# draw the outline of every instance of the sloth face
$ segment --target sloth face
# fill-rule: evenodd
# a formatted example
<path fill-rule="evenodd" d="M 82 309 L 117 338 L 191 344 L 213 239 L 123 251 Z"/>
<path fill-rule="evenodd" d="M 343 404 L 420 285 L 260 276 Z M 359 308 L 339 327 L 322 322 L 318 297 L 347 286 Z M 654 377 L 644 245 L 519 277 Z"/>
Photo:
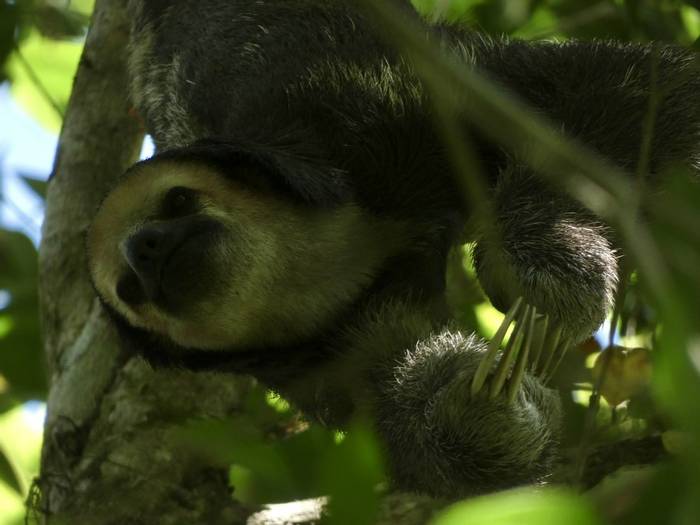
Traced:
<path fill-rule="evenodd" d="M 89 269 L 95 287 L 103 302 L 132 326 L 163 336 L 179 346 L 211 350 L 243 348 L 291 343 L 318 332 L 367 288 L 379 272 L 383 262 L 396 252 L 402 237 L 396 224 L 373 218 L 351 203 L 326 210 L 289 202 L 279 195 L 251 191 L 204 164 L 164 160 L 137 165 L 105 199 L 90 228 L 87 241 Z"/>

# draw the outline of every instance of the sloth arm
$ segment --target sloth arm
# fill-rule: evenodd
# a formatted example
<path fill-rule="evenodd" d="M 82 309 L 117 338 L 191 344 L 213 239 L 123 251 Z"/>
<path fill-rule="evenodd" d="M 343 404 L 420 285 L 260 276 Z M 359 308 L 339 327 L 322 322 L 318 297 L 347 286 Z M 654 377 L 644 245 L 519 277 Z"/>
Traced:
<path fill-rule="evenodd" d="M 669 169 L 681 167 L 697 173 L 700 138 L 700 81 L 696 59 L 692 53 L 679 47 L 628 45 L 601 41 L 556 43 L 503 40 L 493 48 L 494 42 L 476 43 L 476 64 L 487 76 L 548 120 L 565 136 L 581 143 L 630 175 L 630 184 L 634 184 L 641 164 L 651 185 L 656 185 Z M 478 278 L 495 306 L 505 312 L 519 295 L 562 327 L 565 337 L 575 343 L 585 338 L 598 328 L 611 308 L 618 278 L 618 258 L 613 236 L 598 219 L 563 193 L 546 184 L 511 152 L 490 168 L 495 219 L 492 232 L 480 232 L 474 254 Z"/>

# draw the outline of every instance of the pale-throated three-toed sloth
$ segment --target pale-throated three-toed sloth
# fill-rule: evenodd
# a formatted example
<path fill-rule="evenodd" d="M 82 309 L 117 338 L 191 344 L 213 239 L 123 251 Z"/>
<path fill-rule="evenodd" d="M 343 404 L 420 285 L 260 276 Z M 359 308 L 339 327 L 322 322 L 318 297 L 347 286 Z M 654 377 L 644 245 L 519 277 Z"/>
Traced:
<path fill-rule="evenodd" d="M 94 287 L 133 347 L 155 365 L 249 373 L 290 399 L 310 417 L 340 427 L 358 410 L 368 411 L 386 447 L 391 474 L 398 487 L 442 495 L 462 495 L 545 479 L 556 460 L 560 412 L 558 396 L 541 382 L 549 365 L 520 358 L 513 370 L 485 356 L 486 343 L 449 326 L 444 299 L 446 254 L 463 236 L 470 212 L 460 197 L 446 150 L 440 139 L 428 94 L 408 61 L 376 35 L 374 27 L 352 3 L 317 0 L 132 1 L 134 24 L 130 53 L 131 95 L 157 145 L 157 155 L 130 168 L 101 205 L 88 235 L 89 264 Z M 639 159 L 649 102 L 653 53 L 662 97 L 657 105 L 649 168 L 653 174 L 676 162 L 693 168 L 699 153 L 700 82 L 690 53 L 679 48 L 603 43 L 532 43 L 490 38 L 455 28 L 430 29 L 423 29 L 459 60 L 479 70 L 549 118 L 564 135 L 578 139 L 622 168 L 633 172 Z M 598 327 L 611 304 L 617 278 L 616 253 L 607 229 L 574 201 L 541 183 L 514 152 L 505 151 L 471 131 L 490 187 L 500 243 L 478 242 L 474 256 L 480 281 L 497 308 L 520 304 L 520 326 L 541 327 L 511 338 L 524 348 L 531 337 L 550 350 L 583 339 Z M 479 366 L 491 376 L 473 379 Z"/>

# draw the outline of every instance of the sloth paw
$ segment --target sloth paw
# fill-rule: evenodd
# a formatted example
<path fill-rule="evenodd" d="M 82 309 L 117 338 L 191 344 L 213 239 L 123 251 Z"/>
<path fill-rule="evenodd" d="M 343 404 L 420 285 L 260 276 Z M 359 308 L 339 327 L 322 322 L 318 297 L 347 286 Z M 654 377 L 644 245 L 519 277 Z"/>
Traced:
<path fill-rule="evenodd" d="M 521 299 L 508 315 L 499 333 L 490 344 L 471 334 L 447 327 L 420 338 L 416 345 L 386 361 L 387 367 L 380 371 L 380 378 L 367 389 L 377 399 L 372 403 L 378 432 L 386 445 L 389 470 L 397 487 L 442 496 L 461 497 L 547 480 L 559 459 L 561 407 L 558 393 L 546 386 L 541 379 L 549 377 L 566 345 L 561 339 L 560 332 Z M 504 353 L 499 348 L 512 325 L 513 334 Z"/>

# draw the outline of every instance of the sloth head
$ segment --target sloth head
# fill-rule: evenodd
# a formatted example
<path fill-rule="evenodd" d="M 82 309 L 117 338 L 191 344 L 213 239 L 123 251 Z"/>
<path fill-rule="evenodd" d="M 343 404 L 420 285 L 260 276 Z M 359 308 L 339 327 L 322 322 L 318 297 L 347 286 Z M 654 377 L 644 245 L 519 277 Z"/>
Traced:
<path fill-rule="evenodd" d="M 183 347 L 210 350 L 245 348 L 293 343 L 316 334 L 361 296 L 376 277 L 386 259 L 394 254 L 402 236 L 396 223 L 370 216 L 339 191 L 338 181 L 327 186 L 307 183 L 293 170 L 283 171 L 277 164 L 224 153 L 219 146 L 206 146 L 158 156 L 133 166 L 103 201 L 88 232 L 87 243 L 90 276 L 102 302 L 128 324 Z"/>

